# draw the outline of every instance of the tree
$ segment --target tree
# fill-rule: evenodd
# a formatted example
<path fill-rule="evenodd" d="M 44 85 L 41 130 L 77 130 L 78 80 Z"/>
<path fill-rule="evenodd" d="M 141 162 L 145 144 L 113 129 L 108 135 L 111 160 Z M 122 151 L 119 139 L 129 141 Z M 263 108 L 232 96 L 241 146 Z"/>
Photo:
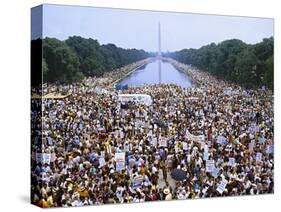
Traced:
<path fill-rule="evenodd" d="M 185 49 L 175 52 L 167 54 L 165 55 L 175 59 L 183 63 L 190 64 L 210 73 L 219 78 L 242 85 L 246 87 L 251 87 L 255 88 L 264 84 L 270 88 L 273 88 L 273 51 L 274 41 L 272 37 L 263 39 L 263 41 L 254 45 L 250 45 L 245 43 L 240 40 L 236 39 L 227 40 L 217 44 L 212 43 L 204 46 L 198 49 Z"/>
<path fill-rule="evenodd" d="M 238 77 L 237 82 L 238 83 L 246 87 L 255 87 L 257 82 L 257 78 L 256 69 L 258 62 L 259 62 L 257 57 L 254 53 L 253 48 L 249 47 L 246 47 L 238 56 L 238 58 L 235 65 L 235 70 L 237 70 Z"/>
<path fill-rule="evenodd" d="M 274 62 L 273 55 L 272 55 L 266 60 L 265 67 L 266 67 L 264 76 L 263 80 L 264 84 L 268 86 L 272 91 L 274 87 Z"/>
<path fill-rule="evenodd" d="M 73 50 L 68 46 L 67 47 L 66 43 L 57 39 L 51 38 L 45 38 L 43 41 L 43 57 L 45 61 L 47 64 L 48 69 L 44 72 L 45 76 L 44 81 L 46 82 L 50 82 L 69 83 L 74 81 L 74 79 L 77 79 L 77 76 L 81 76 L 81 74 L 78 74 L 79 70 L 79 60 L 77 56 Z M 46 65 L 43 65 L 43 69 L 44 67 Z"/>
<path fill-rule="evenodd" d="M 92 38 L 86 39 L 79 36 L 72 36 L 67 39 L 66 42 L 76 53 L 78 57 L 80 62 L 80 66 L 79 68 L 82 73 L 86 76 L 100 76 L 104 73 L 137 61 L 147 58 L 149 54 L 142 50 L 132 49 L 124 49 L 117 46 L 113 44 L 100 45 L 97 40 L 91 39 Z"/>

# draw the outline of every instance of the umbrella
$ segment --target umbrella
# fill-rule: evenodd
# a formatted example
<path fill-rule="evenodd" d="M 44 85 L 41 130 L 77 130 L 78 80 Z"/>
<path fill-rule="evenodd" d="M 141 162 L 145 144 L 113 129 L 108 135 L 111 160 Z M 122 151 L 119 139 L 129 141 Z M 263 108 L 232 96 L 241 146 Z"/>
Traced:
<path fill-rule="evenodd" d="M 182 180 L 186 179 L 186 172 L 181 169 L 173 169 L 171 172 L 171 176 L 174 180 L 179 181 L 184 181 Z"/>

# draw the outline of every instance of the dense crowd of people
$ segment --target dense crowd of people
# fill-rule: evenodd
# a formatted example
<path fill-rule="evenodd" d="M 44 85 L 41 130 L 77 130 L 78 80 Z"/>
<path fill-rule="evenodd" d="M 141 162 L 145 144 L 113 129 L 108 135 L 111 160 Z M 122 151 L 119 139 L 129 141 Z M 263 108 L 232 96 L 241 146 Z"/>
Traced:
<path fill-rule="evenodd" d="M 146 85 L 139 87 L 130 87 L 126 90 L 117 90 L 108 83 L 114 81 L 116 73 L 107 74 L 106 78 L 88 79 L 87 83 L 68 87 L 71 94 L 64 99 L 54 99 L 32 100 L 33 109 L 42 108 L 42 112 L 32 112 L 32 202 L 42 207 L 57 207 L 139 202 L 149 201 L 258 194 L 274 193 L 274 130 L 273 95 L 265 88 L 254 90 L 248 90 L 233 84 L 219 80 L 204 72 L 170 59 L 174 66 L 191 77 L 196 84 L 188 89 L 174 84 Z M 118 99 L 118 94 L 149 94 L 154 101 L 151 105 L 137 103 L 133 101 L 124 103 Z M 172 170 L 183 170 L 187 175 L 181 180 L 175 180 L 171 175 Z"/>

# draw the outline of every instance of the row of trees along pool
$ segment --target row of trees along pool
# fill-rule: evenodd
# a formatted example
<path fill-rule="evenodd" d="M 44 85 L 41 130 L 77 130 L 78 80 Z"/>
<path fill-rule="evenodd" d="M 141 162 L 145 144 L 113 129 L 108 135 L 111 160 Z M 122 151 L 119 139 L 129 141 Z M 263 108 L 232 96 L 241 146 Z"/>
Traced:
<path fill-rule="evenodd" d="M 183 63 L 192 65 L 210 73 L 218 77 L 238 84 L 246 87 L 253 88 L 259 87 L 265 85 L 273 90 L 273 54 L 274 42 L 273 37 L 265 38 L 262 42 L 255 44 L 247 44 L 237 39 L 227 40 L 217 44 L 213 43 L 202 47 L 198 49 L 185 49 L 175 52 L 163 54 L 175 59 Z M 64 41 L 53 38 L 44 38 L 42 42 L 43 48 L 43 77 L 45 82 L 52 82 L 66 83 L 79 82 L 83 77 L 94 76 L 102 76 L 103 73 L 149 57 L 154 55 L 143 50 L 131 49 L 125 49 L 118 47 L 113 44 L 100 45 L 97 40 L 91 39 L 87 39 L 77 36 L 73 36 Z M 37 40 L 32 40 L 32 46 L 36 46 Z"/>
<path fill-rule="evenodd" d="M 274 50 L 274 43 L 273 36 L 269 38 L 265 38 L 262 42 L 253 45 L 244 43 L 240 40 L 236 39 L 227 40 L 217 44 L 213 43 L 202 47 L 198 49 L 185 49 L 175 52 L 167 54 L 165 55 L 175 59 L 180 62 L 193 65 L 204 71 L 208 72 L 222 79 L 230 81 L 248 88 L 253 88 L 260 87 L 264 85 L 273 90 L 274 60 L 273 52 Z"/>
<path fill-rule="evenodd" d="M 118 47 L 113 44 L 100 45 L 98 41 L 91 38 L 87 39 L 77 36 L 73 36 L 64 41 L 53 38 L 45 38 L 42 40 L 43 52 L 43 59 L 42 63 L 43 69 L 43 76 L 44 82 L 55 83 L 53 82 L 64 83 L 80 82 L 83 77 L 96 76 L 102 76 L 105 72 L 114 70 L 115 69 L 149 57 L 149 54 L 143 50 L 131 49 L 125 49 Z M 33 43 L 40 42 L 35 40 Z"/>

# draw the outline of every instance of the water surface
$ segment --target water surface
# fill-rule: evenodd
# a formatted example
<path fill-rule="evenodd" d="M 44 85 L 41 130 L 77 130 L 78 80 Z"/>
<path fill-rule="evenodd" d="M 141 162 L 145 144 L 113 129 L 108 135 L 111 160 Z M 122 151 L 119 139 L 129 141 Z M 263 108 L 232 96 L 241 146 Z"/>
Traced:
<path fill-rule="evenodd" d="M 154 61 L 149 63 L 145 66 L 135 71 L 126 77 L 117 84 L 121 85 L 119 84 L 124 85 L 128 84 L 128 86 L 141 86 L 145 84 L 154 84 L 159 83 L 159 62 L 160 61 L 156 60 Z M 161 69 L 161 83 L 170 83 L 177 84 L 185 88 L 190 87 L 192 86 L 192 82 L 190 78 L 185 74 L 177 70 L 173 65 L 168 62 L 163 62 L 162 59 L 160 63 Z"/>

